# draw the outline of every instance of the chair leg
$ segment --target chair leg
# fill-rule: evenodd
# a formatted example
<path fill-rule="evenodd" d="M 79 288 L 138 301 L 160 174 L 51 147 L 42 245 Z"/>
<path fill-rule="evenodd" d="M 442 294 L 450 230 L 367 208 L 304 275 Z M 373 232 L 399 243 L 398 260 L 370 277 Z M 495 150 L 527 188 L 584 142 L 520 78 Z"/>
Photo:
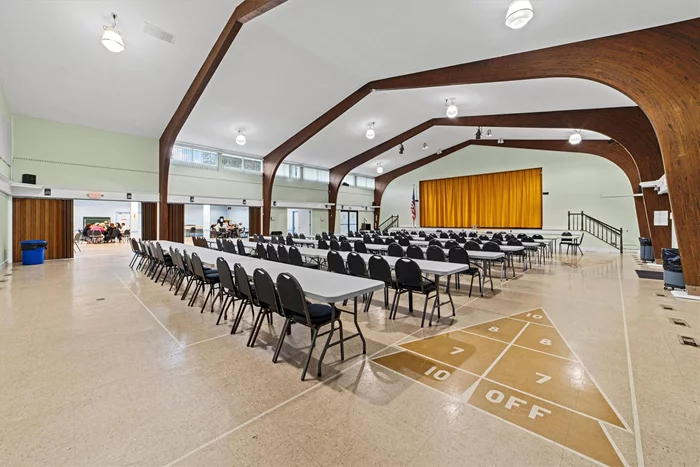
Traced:
<path fill-rule="evenodd" d="M 342 320 L 340 319 L 338 320 L 339 326 L 340 347 L 341 355 L 341 361 L 344 361 L 344 346 L 343 327 Z"/>
<path fill-rule="evenodd" d="M 257 334 L 262 326 L 265 316 L 269 314 L 267 310 L 261 309 L 259 313 L 254 322 L 253 328 L 250 335 L 247 343 L 247 347 L 253 347 L 255 342 L 257 338 Z"/>
<path fill-rule="evenodd" d="M 235 300 L 236 299 L 232 299 L 229 303 L 229 300 L 233 297 L 227 296 L 221 308 L 219 316 L 217 320 L 216 325 L 219 325 L 222 317 L 224 314 L 226 310 Z"/>
<path fill-rule="evenodd" d="M 424 325 L 425 317 L 426 317 L 427 305 L 429 297 L 428 295 L 425 295 L 425 300 L 423 310 L 422 318 L 421 323 L 421 327 L 425 326 Z M 432 319 L 432 312 L 434 311 L 435 305 L 434 303 L 433 308 L 431 311 L 431 321 Z"/>
<path fill-rule="evenodd" d="M 291 321 L 288 317 L 285 321 L 282 331 L 280 335 L 276 349 L 272 359 L 273 363 L 277 362 L 284 340 L 286 336 L 289 332 L 291 328 Z"/>
<path fill-rule="evenodd" d="M 384 305 L 385 307 L 388 306 L 389 302 L 389 298 L 388 300 L 389 294 L 389 290 L 388 286 L 385 285 L 384 290 Z"/>
<path fill-rule="evenodd" d="M 320 378 L 322 375 L 322 363 L 325 356 L 327 350 L 330 344 L 335 328 L 335 321 L 331 321 L 331 328 L 329 332 L 324 346 L 318 361 L 318 367 L 317 376 Z"/>
<path fill-rule="evenodd" d="M 398 307 L 398 303 L 397 299 L 400 298 L 400 293 L 398 287 L 395 292 L 394 297 L 392 301 L 392 305 L 390 309 L 389 318 L 390 319 L 395 319 L 396 311 L 397 305 Z"/>
<path fill-rule="evenodd" d="M 304 380 L 307 372 L 308 366 L 309 365 L 312 353 L 315 347 L 316 339 L 318 333 L 317 329 L 313 328 L 311 328 L 311 335 L 312 335 L 310 348 L 306 359 L 301 378 L 302 382 Z"/>
<path fill-rule="evenodd" d="M 197 280 L 196 286 L 192 296 L 189 301 L 188 306 L 193 306 L 200 291 L 203 287 L 203 283 L 201 281 Z"/>
<path fill-rule="evenodd" d="M 474 275 L 472 275 L 470 283 L 469 296 L 470 298 L 472 295 L 473 283 L 474 279 Z"/>

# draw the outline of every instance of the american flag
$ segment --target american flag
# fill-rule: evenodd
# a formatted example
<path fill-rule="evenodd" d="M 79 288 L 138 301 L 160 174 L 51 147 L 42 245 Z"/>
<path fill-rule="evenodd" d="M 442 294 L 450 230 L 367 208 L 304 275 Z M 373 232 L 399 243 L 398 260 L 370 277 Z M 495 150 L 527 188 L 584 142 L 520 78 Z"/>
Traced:
<path fill-rule="evenodd" d="M 410 208 L 411 208 L 412 219 L 415 224 L 416 216 L 415 195 L 415 188 L 413 188 L 413 190 Z"/>

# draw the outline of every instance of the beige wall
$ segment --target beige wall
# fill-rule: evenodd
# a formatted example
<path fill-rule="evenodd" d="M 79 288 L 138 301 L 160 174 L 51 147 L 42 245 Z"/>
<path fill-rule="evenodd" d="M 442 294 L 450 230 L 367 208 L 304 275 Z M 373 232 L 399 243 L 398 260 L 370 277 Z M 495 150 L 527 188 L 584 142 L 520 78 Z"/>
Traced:
<path fill-rule="evenodd" d="M 9 181 L 12 169 L 11 165 L 12 157 L 12 132 L 11 127 L 12 121 L 12 117 L 9 105 L 1 82 L 0 84 L 0 125 L 4 126 L 0 130 L 0 183 L 9 193 Z M 8 193 L 0 191 L 0 270 L 10 258 L 11 248 L 11 198 Z"/>

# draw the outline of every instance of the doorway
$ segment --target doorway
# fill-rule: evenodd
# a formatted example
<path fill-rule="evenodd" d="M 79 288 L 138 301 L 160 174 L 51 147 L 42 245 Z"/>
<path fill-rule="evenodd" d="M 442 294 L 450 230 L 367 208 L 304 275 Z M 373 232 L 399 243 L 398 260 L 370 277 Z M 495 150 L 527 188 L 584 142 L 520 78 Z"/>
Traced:
<path fill-rule="evenodd" d="M 311 235 L 312 231 L 311 220 L 311 210 L 301 209 L 287 209 L 287 232 L 293 234 L 303 234 L 307 236 Z"/>
<path fill-rule="evenodd" d="M 358 231 L 358 211 L 350 211 L 342 210 L 340 218 L 340 234 L 346 234 L 350 231 L 354 232 Z"/>

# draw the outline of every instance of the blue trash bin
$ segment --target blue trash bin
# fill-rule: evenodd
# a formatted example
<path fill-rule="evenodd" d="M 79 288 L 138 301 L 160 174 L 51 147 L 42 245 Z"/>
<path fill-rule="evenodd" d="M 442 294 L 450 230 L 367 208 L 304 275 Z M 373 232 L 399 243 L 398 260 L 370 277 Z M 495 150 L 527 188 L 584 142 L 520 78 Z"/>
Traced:
<path fill-rule="evenodd" d="M 29 240 L 20 242 L 20 244 L 22 255 L 22 265 L 35 265 L 44 263 L 45 255 L 45 251 L 49 242 L 43 240 Z"/>

